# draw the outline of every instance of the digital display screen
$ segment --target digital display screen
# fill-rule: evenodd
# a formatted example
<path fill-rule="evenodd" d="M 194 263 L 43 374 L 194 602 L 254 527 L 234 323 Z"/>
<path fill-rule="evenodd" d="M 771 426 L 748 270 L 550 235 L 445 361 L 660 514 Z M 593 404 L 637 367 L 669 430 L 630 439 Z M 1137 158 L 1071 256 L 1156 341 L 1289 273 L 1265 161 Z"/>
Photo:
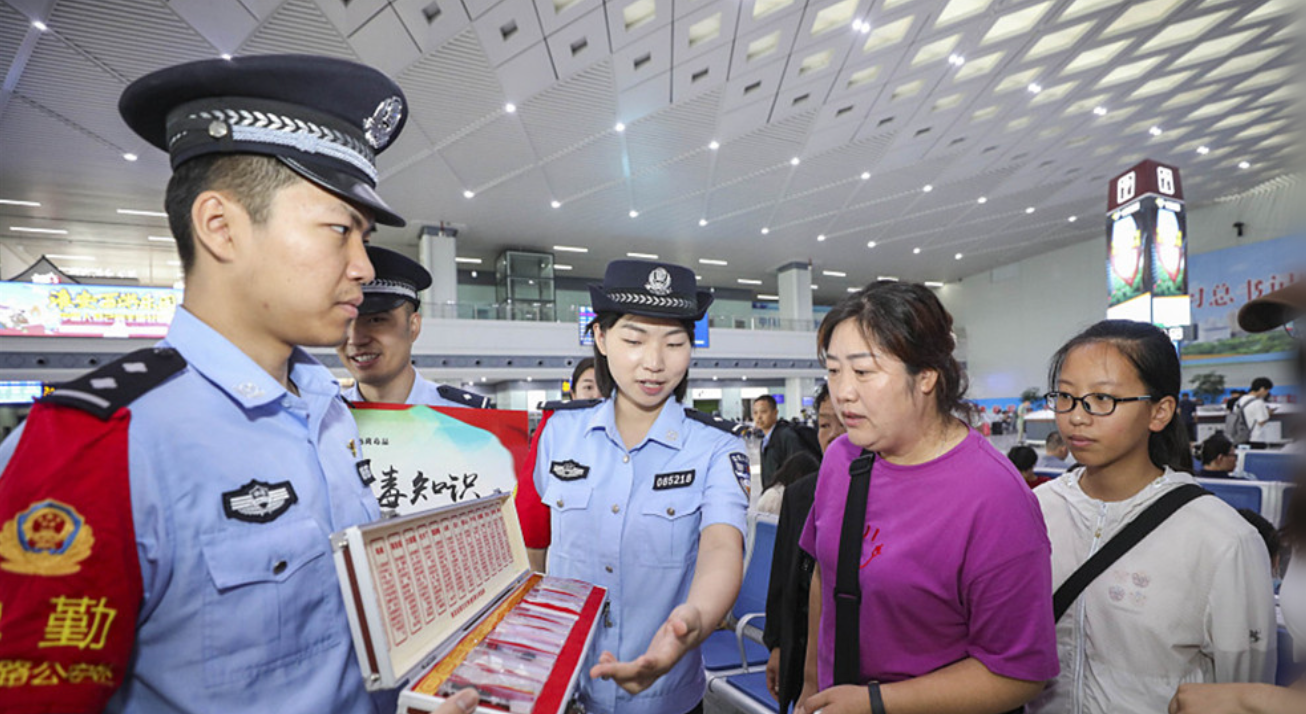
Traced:
<path fill-rule="evenodd" d="M 43 395 L 44 385 L 39 381 L 0 381 L 0 404 L 13 405 L 29 404 Z"/>

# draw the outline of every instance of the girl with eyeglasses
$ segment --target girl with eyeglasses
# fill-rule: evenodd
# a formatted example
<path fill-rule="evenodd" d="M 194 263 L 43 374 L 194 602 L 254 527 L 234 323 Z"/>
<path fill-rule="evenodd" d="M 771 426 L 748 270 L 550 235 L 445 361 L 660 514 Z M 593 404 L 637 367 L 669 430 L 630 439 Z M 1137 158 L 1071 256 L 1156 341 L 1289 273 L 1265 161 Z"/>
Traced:
<path fill-rule="evenodd" d="M 1081 714 L 1116 712 L 1165 712 L 1179 684 L 1198 682 L 1268 682 L 1274 673 L 1276 631 L 1269 559 L 1260 536 L 1236 511 L 1215 497 L 1197 497 L 1181 506 L 1085 587 L 1056 623 L 1061 673 L 1030 707 L 1030 711 Z M 1185 484 L 1194 484 L 1186 431 L 1176 412 L 1182 376 L 1176 351 L 1165 333 L 1150 324 L 1109 319 L 1095 324 L 1065 344 L 1051 360 L 1047 401 L 1079 467 L 1035 490 L 1052 545 L 1053 587 L 1060 588 L 1080 566 L 1161 497 Z"/>

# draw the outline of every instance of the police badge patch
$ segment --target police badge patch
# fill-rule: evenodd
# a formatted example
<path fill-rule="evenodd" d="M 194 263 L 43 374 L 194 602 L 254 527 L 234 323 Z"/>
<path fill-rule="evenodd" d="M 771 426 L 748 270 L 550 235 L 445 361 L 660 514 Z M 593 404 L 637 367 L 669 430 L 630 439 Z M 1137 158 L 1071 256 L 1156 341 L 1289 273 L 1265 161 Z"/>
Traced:
<path fill-rule="evenodd" d="M 732 452 L 729 456 L 734 474 L 741 488 L 746 494 L 750 492 L 751 484 L 751 478 L 750 463 L 746 454 L 739 452 Z"/>
<path fill-rule="evenodd" d="M 80 563 L 90 555 L 95 541 L 91 527 L 74 508 L 58 501 L 48 500 L 34 503 L 7 522 L 0 531 L 0 568 L 14 573 L 53 576 L 73 574 L 80 570 Z"/>
<path fill-rule="evenodd" d="M 239 489 L 222 493 L 224 512 L 228 518 L 254 523 L 266 523 L 276 519 L 298 500 L 292 485 L 289 481 L 273 484 L 252 480 Z"/>
<path fill-rule="evenodd" d="M 560 461 L 551 462 L 550 473 L 560 480 L 567 481 L 571 481 L 583 479 L 587 477 L 591 467 L 580 464 L 573 460 Z"/>
<path fill-rule="evenodd" d="M 672 289 L 672 279 L 670 273 L 664 268 L 660 266 L 650 272 L 645 287 L 648 292 L 657 296 L 665 296 L 671 293 Z"/>

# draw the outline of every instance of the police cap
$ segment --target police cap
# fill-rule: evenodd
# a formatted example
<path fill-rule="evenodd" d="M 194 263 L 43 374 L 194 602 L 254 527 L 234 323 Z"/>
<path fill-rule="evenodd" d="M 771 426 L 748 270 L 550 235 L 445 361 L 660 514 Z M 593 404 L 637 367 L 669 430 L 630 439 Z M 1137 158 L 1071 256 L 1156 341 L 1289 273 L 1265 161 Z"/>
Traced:
<path fill-rule="evenodd" d="M 612 312 L 662 318 L 699 320 L 706 313 L 714 297 L 710 292 L 697 289 L 695 274 L 691 269 L 670 263 L 639 260 L 617 260 L 608 264 L 602 284 L 589 285 L 593 307 L 596 312 Z"/>
<path fill-rule="evenodd" d="M 274 157 L 307 180 L 347 200 L 370 209 L 378 223 L 403 227 L 405 223 L 376 193 L 377 175 L 375 156 L 392 144 L 408 117 L 405 96 L 397 84 L 377 70 L 351 61 L 309 55 L 265 55 L 198 61 L 167 68 L 138 79 L 125 89 L 118 106 L 126 123 L 146 141 L 169 152 L 173 169 L 191 159 L 208 154 L 254 154 Z"/>
<path fill-rule="evenodd" d="M 379 246 L 368 245 L 366 249 L 368 257 L 375 270 L 374 281 L 363 285 L 364 299 L 359 308 L 359 315 L 373 314 L 392 310 L 407 301 L 412 303 L 415 308 L 420 306 L 419 292 L 432 285 L 432 276 L 422 265 L 402 254 Z"/>

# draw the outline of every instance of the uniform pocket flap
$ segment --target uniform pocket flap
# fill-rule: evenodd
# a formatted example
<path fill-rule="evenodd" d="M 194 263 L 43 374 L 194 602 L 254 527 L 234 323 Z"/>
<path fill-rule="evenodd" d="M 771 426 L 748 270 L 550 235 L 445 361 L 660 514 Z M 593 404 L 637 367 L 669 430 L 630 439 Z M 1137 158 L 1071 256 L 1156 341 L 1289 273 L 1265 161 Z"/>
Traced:
<path fill-rule="evenodd" d="M 642 513 L 649 516 L 655 516 L 669 520 L 682 519 L 696 514 L 701 510 L 702 502 L 702 493 L 697 491 L 689 491 L 682 493 L 663 494 L 647 500 L 643 506 Z"/>
<path fill-rule="evenodd" d="M 569 511 L 587 508 L 594 488 L 587 484 L 554 483 L 549 485 L 542 499 L 543 503 L 549 508 L 559 511 Z"/>
<path fill-rule="evenodd" d="M 284 581 L 306 564 L 328 553 L 329 538 L 315 521 L 308 519 L 243 529 L 237 535 L 227 532 L 202 535 L 201 545 L 210 576 L 219 591 L 254 583 Z"/>

